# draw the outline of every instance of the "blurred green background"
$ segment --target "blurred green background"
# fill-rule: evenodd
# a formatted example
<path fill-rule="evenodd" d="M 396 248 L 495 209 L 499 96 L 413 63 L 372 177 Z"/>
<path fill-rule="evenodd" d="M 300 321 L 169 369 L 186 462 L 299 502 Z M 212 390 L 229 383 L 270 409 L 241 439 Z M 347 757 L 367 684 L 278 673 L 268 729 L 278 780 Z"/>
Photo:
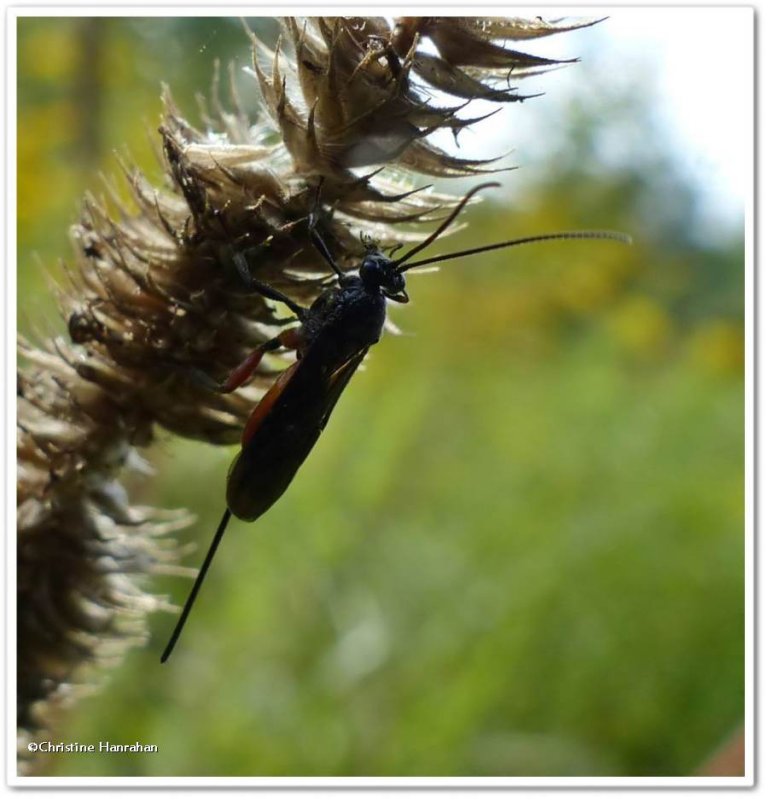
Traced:
<path fill-rule="evenodd" d="M 610 228 L 632 233 L 635 247 L 589 242 L 550 244 L 489 255 L 410 280 L 412 304 L 392 314 L 407 335 L 385 338 L 348 389 L 320 443 L 282 501 L 258 524 L 233 523 L 180 647 L 166 666 L 158 660 L 175 618 L 156 614 L 150 646 L 132 652 L 101 688 L 64 716 L 53 740 L 158 744 L 157 755 L 54 755 L 40 763 L 38 775 L 385 775 L 688 775 L 744 718 L 743 232 L 737 228 L 713 241 L 697 215 L 697 187 L 676 165 L 675 153 L 653 124 L 653 104 L 643 73 L 622 95 L 589 70 L 589 35 L 579 33 L 567 43 L 585 60 L 583 89 L 549 130 L 558 158 L 527 166 L 523 191 L 512 172 L 503 198 L 474 212 L 450 249 L 551 230 Z M 20 328 L 26 333 L 62 330 L 45 279 L 70 252 L 66 234 L 84 190 L 99 190 L 98 173 L 118 174 L 113 150 L 127 151 L 155 178 L 160 81 L 170 83 L 180 107 L 196 120 L 195 93 L 207 91 L 214 57 L 248 64 L 247 42 L 237 21 L 210 19 L 40 19 L 19 21 L 18 211 Z M 150 454 L 157 476 L 130 487 L 140 502 L 191 508 L 200 521 L 178 538 L 200 546 L 187 562 L 196 566 L 222 512 L 225 475 L 234 451 L 174 440 L 162 433 Z M 627 162 L 601 168 L 592 133 L 628 124 L 642 131 Z M 190 586 L 185 579 L 167 579 L 150 585 L 181 603 Z M 545 96 L 513 111 L 534 116 L 548 104 Z M 525 163 L 525 145 L 510 131 L 515 164 Z M 256 109 L 255 87 L 242 75 L 241 95 Z M 555 92 L 558 76 L 550 75 L 543 87 Z"/>

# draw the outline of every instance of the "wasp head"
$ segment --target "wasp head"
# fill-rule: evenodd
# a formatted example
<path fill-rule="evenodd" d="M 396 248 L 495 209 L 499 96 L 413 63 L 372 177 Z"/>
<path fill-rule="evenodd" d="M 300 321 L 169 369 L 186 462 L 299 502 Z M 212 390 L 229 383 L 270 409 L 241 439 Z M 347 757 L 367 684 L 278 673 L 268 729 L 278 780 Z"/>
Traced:
<path fill-rule="evenodd" d="M 365 287 L 370 290 L 379 290 L 389 299 L 402 303 L 407 303 L 409 298 L 405 290 L 405 279 L 402 273 L 397 269 L 397 263 L 377 250 L 371 250 L 365 255 L 359 270 L 359 275 Z"/>

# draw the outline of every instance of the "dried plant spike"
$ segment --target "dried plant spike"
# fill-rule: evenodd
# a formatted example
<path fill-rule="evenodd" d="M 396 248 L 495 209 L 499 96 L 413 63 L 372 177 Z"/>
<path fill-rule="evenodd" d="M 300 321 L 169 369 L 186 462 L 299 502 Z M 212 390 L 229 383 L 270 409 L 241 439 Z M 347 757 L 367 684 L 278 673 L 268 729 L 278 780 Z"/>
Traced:
<path fill-rule="evenodd" d="M 493 39 L 525 40 L 545 37 L 555 34 L 574 31 L 590 27 L 605 21 L 607 17 L 596 18 L 568 19 L 559 18 L 547 21 L 540 17 L 531 20 L 523 18 L 491 18 L 481 19 L 469 17 L 458 18 L 460 24 L 474 31 L 478 30 L 483 34 Z"/>
<path fill-rule="evenodd" d="M 21 341 L 18 380 L 18 720 L 22 738 L 49 725 L 53 709 L 77 695 L 76 687 L 95 680 L 93 668 L 114 663 L 123 647 L 146 641 L 146 614 L 169 604 L 146 593 L 138 578 L 171 569 L 179 556 L 168 536 L 191 521 L 185 512 L 166 512 L 135 505 L 118 482 L 122 471 L 138 465 L 137 449 L 152 443 L 159 430 L 216 444 L 235 443 L 251 408 L 274 379 L 276 363 L 264 363 L 249 386 L 229 395 L 211 393 L 199 376 L 218 382 L 259 345 L 274 337 L 290 317 L 285 307 L 253 291 L 253 281 L 268 284 L 299 303 L 310 304 L 329 279 L 327 265 L 311 245 L 307 224 L 321 187 L 317 229 L 341 268 L 353 268 L 364 249 L 360 231 L 374 235 L 383 248 L 422 240 L 423 232 L 396 228 L 398 222 L 435 224 L 456 209 L 457 197 L 427 189 L 432 177 L 459 177 L 508 168 L 495 157 L 472 161 L 450 155 L 428 140 L 431 132 L 446 127 L 454 131 L 479 123 L 485 115 L 462 116 L 468 102 L 479 98 L 499 105 L 526 99 L 505 82 L 566 64 L 508 48 L 503 40 L 530 39 L 585 27 L 597 21 L 402 17 L 391 27 L 383 17 L 285 18 L 280 40 L 270 47 L 248 30 L 254 48 L 249 91 L 261 96 L 259 118 L 246 117 L 232 75 L 215 68 L 213 96 L 201 102 L 203 129 L 189 121 L 162 85 L 163 118 L 156 135 L 165 172 L 163 186 L 155 187 L 125 158 L 119 164 L 133 200 L 127 201 L 106 181 L 106 200 L 87 194 L 72 232 L 73 252 L 58 302 L 71 339 L 52 338 L 37 346 Z M 460 99 L 449 107 L 437 105 L 424 89 L 424 81 Z M 423 50 L 428 39 L 438 54 Z"/>

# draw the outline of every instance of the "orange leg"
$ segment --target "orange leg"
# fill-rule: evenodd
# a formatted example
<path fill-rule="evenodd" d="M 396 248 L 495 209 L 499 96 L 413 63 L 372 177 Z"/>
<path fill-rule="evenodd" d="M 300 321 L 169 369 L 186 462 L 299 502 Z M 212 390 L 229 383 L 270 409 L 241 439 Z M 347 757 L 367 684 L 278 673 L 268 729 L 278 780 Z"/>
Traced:
<path fill-rule="evenodd" d="M 258 367 L 265 353 L 273 351 L 282 347 L 289 350 L 297 350 L 301 345 L 301 326 L 284 331 L 276 337 L 259 346 L 239 365 L 232 371 L 224 383 L 217 386 L 218 392 L 229 393 L 241 387 L 251 378 Z"/>

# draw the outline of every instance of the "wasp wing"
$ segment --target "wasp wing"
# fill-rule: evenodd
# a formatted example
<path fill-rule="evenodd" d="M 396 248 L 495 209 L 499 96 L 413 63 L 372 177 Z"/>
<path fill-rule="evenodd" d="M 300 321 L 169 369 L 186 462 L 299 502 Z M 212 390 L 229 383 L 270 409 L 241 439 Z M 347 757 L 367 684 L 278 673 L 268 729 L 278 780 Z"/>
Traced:
<path fill-rule="evenodd" d="M 246 427 L 242 450 L 233 463 L 227 480 L 227 504 L 233 514 L 239 518 L 252 521 L 260 516 L 283 494 L 318 439 L 344 389 L 367 353 L 368 347 L 356 351 L 339 365 L 328 364 L 325 359 L 313 357 L 312 349 L 302 358 L 284 372 L 255 409 Z"/>

